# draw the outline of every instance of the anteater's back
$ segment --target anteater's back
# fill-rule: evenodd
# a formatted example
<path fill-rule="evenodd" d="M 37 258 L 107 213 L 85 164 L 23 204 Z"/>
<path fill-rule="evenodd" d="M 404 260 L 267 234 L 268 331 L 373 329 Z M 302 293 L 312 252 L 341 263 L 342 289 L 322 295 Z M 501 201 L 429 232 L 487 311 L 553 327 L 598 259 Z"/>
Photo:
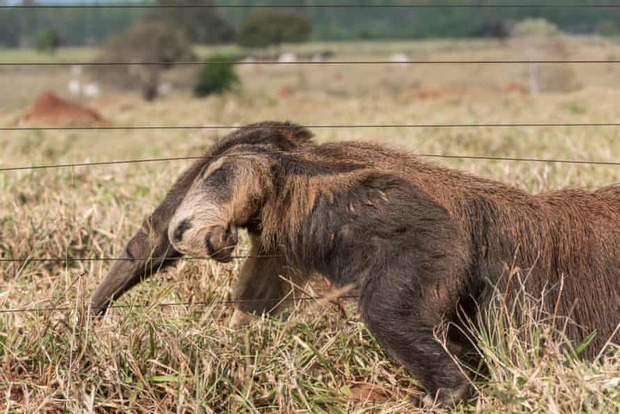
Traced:
<path fill-rule="evenodd" d="M 563 322 L 568 315 L 578 326 L 568 326 L 566 331 L 570 338 L 579 343 L 595 329 L 597 334 L 592 344 L 584 353 L 592 358 L 608 340 L 620 322 L 620 186 L 603 188 L 594 192 L 579 190 L 564 190 L 538 195 L 533 195 L 505 184 L 423 162 L 408 153 L 370 144 L 346 142 L 321 145 L 308 150 L 324 160 L 332 158 L 333 162 L 358 163 L 369 169 L 396 175 L 406 179 L 424 191 L 447 210 L 456 222 L 464 242 L 469 247 L 470 265 L 464 278 L 473 283 L 492 281 L 501 288 L 505 287 L 508 270 L 513 262 L 520 268 L 528 293 L 539 298 L 544 291 L 548 312 L 557 313 L 558 321 Z M 519 283 L 511 283 L 512 288 L 519 288 Z M 463 292 L 477 291 L 465 288 Z"/>

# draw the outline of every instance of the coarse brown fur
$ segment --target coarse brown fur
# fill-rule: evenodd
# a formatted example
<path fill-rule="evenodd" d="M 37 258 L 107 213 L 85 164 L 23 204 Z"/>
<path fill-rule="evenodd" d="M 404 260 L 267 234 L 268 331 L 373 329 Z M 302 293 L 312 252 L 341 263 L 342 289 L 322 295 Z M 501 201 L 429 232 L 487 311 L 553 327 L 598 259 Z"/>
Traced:
<path fill-rule="evenodd" d="M 93 296 L 93 308 L 103 310 L 109 301 L 152 272 L 152 265 L 166 264 L 182 254 L 207 255 L 226 262 L 237 241 L 237 228 L 247 228 L 252 238 L 252 257 L 245 261 L 233 297 L 251 301 L 237 306 L 242 311 L 264 313 L 276 309 L 280 299 L 291 292 L 293 284 L 303 284 L 309 274 L 320 273 L 336 285 L 356 284 L 360 293 L 359 306 L 363 319 L 380 343 L 422 381 L 428 391 L 445 401 L 462 399 L 467 387 L 465 378 L 434 336 L 434 328 L 447 321 L 459 324 L 460 309 L 470 317 L 483 305 L 492 286 L 507 290 L 508 272 L 513 264 L 529 275 L 524 279 L 525 291 L 537 296 L 546 291 L 547 309 L 574 322 L 567 327 L 568 338 L 580 342 L 594 329 L 597 334 L 584 356 L 592 358 L 610 338 L 620 319 L 620 187 L 612 186 L 593 192 L 572 189 L 535 196 L 507 185 L 426 163 L 409 154 L 375 145 L 353 142 L 312 144 L 309 131 L 291 124 L 265 123 L 247 126 L 221 141 L 179 179 L 168 196 L 126 248 L 125 255 L 137 257 L 135 250 L 158 257 L 152 262 L 116 262 Z M 462 357 L 470 348 L 455 331 L 448 334 L 448 350 Z M 295 283 L 290 285 L 281 275 L 288 275 Z"/>

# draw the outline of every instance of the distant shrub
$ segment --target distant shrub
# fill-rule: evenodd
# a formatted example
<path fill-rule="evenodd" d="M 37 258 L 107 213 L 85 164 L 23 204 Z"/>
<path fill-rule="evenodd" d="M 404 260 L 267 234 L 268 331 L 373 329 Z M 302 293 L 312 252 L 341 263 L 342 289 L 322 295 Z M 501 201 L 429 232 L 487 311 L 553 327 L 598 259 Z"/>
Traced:
<path fill-rule="evenodd" d="M 36 42 L 36 47 L 37 51 L 44 53 L 48 53 L 53 54 L 56 50 L 61 44 L 60 37 L 58 33 L 55 29 L 47 29 L 40 32 L 37 37 Z"/>
<path fill-rule="evenodd" d="M 618 36 L 620 33 L 620 27 L 616 21 L 610 20 L 604 20 L 606 21 L 601 21 L 596 24 L 595 28 L 595 32 L 603 36 Z"/>
<path fill-rule="evenodd" d="M 257 10 L 251 14 L 242 27 L 238 37 L 239 46 L 253 48 L 261 48 L 271 46 L 276 46 L 282 43 L 297 43 L 304 42 L 308 40 L 312 31 L 312 24 L 309 18 L 303 14 L 289 11 L 279 10 Z"/>
<path fill-rule="evenodd" d="M 558 26 L 554 23 L 550 22 L 543 18 L 528 18 L 515 24 L 513 30 L 513 34 L 517 36 L 548 36 L 558 34 L 560 31 Z"/>
<path fill-rule="evenodd" d="M 202 68 L 197 82 L 194 88 L 194 94 L 199 97 L 204 97 L 213 94 L 221 94 L 233 88 L 239 81 L 235 65 L 231 64 L 207 64 Z M 229 62 L 233 63 L 237 60 L 235 56 L 221 54 L 217 54 L 209 57 L 205 62 Z"/>

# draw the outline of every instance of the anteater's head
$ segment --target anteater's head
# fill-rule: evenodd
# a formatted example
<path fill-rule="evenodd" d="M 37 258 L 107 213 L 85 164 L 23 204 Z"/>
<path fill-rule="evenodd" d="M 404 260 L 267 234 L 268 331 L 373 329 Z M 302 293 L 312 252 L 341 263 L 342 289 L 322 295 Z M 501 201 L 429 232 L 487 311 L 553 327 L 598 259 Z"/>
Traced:
<path fill-rule="evenodd" d="M 259 154 L 293 151 L 305 145 L 310 145 L 312 134 L 304 128 L 290 123 L 274 122 L 265 122 L 244 127 L 224 138 L 210 148 L 201 159 L 181 175 L 154 213 L 145 219 L 142 226 L 125 247 L 91 297 L 91 308 L 96 313 L 103 313 L 110 303 L 132 287 L 183 255 L 208 256 L 220 261 L 230 261 L 232 250 L 237 242 L 237 228 L 250 223 L 267 189 L 265 178 L 265 157 Z"/>
<path fill-rule="evenodd" d="M 232 252 L 238 241 L 237 234 L 238 228 L 252 226 L 263 203 L 264 199 L 274 192 L 271 178 L 270 157 L 266 157 L 254 148 L 248 147 L 240 147 L 234 151 L 230 151 L 205 167 L 198 176 L 173 215 L 168 230 L 168 237 L 174 249 L 184 254 L 194 256 L 208 256 L 221 262 L 230 262 Z"/>

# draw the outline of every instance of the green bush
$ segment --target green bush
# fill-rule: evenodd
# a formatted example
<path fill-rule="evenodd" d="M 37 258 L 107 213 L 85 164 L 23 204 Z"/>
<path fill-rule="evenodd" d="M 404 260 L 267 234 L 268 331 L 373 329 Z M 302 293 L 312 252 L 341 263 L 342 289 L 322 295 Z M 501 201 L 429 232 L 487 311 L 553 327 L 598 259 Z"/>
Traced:
<path fill-rule="evenodd" d="M 199 97 L 202 97 L 213 94 L 221 94 L 233 88 L 239 81 L 235 65 L 231 64 L 207 64 L 202 68 L 197 82 L 194 88 L 194 94 Z M 204 61 L 207 62 L 234 62 L 237 60 L 235 56 L 219 54 L 215 54 Z"/>
<path fill-rule="evenodd" d="M 36 48 L 38 52 L 54 54 L 56 50 L 61 44 L 60 37 L 58 33 L 55 29 L 48 29 L 40 31 L 38 35 L 36 41 Z"/>

